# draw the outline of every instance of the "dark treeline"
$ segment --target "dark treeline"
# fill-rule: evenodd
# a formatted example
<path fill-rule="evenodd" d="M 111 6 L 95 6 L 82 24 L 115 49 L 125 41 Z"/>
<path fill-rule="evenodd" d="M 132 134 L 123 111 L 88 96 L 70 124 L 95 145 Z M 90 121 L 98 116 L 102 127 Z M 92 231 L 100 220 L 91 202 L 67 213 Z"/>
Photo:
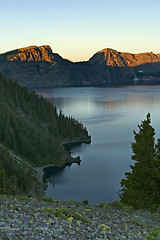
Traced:
<path fill-rule="evenodd" d="M 47 164 L 51 164 L 60 165 L 65 163 L 67 154 L 68 154 L 64 148 L 63 142 L 72 141 L 88 137 L 88 133 L 85 127 L 79 122 L 72 118 L 64 116 L 60 110 L 59 114 L 55 106 L 42 97 L 38 96 L 34 91 L 30 91 L 25 87 L 19 86 L 16 82 L 6 79 L 0 73 L 0 144 L 6 148 L 12 151 L 26 161 L 31 163 L 34 166 L 41 166 Z M 0 156 L 0 161 L 2 162 L 2 153 Z M 6 170 L 2 168 L 2 164 L 0 166 L 0 170 Z"/>
<path fill-rule="evenodd" d="M 41 188 L 40 184 L 37 179 L 35 173 L 35 171 L 31 168 L 24 162 L 19 163 L 16 159 L 11 156 L 8 151 L 2 148 L 0 148 L 0 194 L 6 194 L 6 193 L 11 195 L 14 194 L 30 194 L 35 196 L 39 195 Z"/>
<path fill-rule="evenodd" d="M 34 91 L 30 91 L 26 88 L 20 87 L 17 83 L 10 80 L 5 79 L 1 74 L 0 76 L 0 142 L 6 146 L 11 149 L 16 153 L 22 156 L 27 158 L 28 160 L 36 165 L 43 165 L 47 163 L 57 163 L 62 160 L 64 151 L 63 142 L 88 137 L 88 133 L 81 123 L 72 118 L 65 117 L 61 111 L 58 115 L 56 107 L 42 97 L 38 96 Z"/>

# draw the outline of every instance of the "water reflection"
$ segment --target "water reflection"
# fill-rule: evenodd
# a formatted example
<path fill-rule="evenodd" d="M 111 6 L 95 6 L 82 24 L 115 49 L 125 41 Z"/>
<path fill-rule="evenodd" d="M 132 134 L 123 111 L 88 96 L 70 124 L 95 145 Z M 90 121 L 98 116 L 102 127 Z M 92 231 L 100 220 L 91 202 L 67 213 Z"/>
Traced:
<path fill-rule="evenodd" d="M 156 129 L 158 134 L 160 118 L 159 108 L 160 102 L 160 86 L 152 87 L 147 87 L 135 86 L 137 87 L 119 88 L 70 88 L 39 90 L 40 94 L 45 96 L 68 116 L 72 116 L 80 120 L 87 128 L 92 137 L 92 142 L 89 146 L 84 144 L 72 147 L 72 153 L 74 157 L 80 155 L 82 161 L 80 165 L 74 164 L 70 167 L 68 167 L 57 173 L 52 175 L 47 179 L 48 187 L 46 192 L 46 196 L 64 200 L 71 199 L 79 201 L 88 198 L 91 203 L 98 203 L 102 201 L 110 202 L 118 199 L 118 193 L 120 189 L 120 180 L 124 177 L 124 173 L 130 170 L 130 164 L 133 164 L 131 158 L 131 148 L 130 144 L 133 140 L 133 130 L 137 130 L 137 125 L 144 119 L 148 112 L 150 112 L 152 117 L 152 124 Z"/>

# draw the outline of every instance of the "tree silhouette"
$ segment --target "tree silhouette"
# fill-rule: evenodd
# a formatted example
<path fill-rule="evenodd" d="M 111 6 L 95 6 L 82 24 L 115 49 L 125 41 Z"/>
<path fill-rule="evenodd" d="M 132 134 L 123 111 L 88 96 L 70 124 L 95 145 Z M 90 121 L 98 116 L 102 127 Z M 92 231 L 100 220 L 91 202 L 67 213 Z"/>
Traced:
<path fill-rule="evenodd" d="M 121 202 L 122 202 L 128 205 L 131 205 L 138 208 L 147 208 L 154 204 L 160 204 L 160 139 L 157 140 L 157 144 L 155 144 L 155 132 L 154 128 L 150 125 L 151 119 L 150 113 L 148 113 L 146 118 L 139 126 L 138 124 L 139 131 L 137 134 L 134 130 L 134 140 L 135 140 L 132 144 L 132 152 L 133 150 L 132 160 L 134 160 L 134 165 L 130 166 L 132 171 L 125 173 L 126 178 L 121 180 L 121 184 L 122 188 L 120 196 Z"/>

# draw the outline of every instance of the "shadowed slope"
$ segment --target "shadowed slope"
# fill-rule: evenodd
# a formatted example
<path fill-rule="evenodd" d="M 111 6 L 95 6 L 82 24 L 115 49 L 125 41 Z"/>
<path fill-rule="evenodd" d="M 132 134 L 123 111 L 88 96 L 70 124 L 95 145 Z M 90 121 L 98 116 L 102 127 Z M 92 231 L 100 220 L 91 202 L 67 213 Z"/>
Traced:
<path fill-rule="evenodd" d="M 53 53 L 49 45 L 45 45 L 40 47 L 32 46 L 11 51 L 0 55 L 0 70 L 6 77 L 14 80 L 23 85 L 30 87 L 65 87 L 96 86 L 100 87 L 113 86 L 118 86 L 134 84 L 134 79 L 136 75 L 140 81 L 137 83 L 144 84 L 154 84 L 160 83 L 160 54 L 148 53 L 130 54 L 132 53 L 119 52 L 115 50 L 108 48 L 99 51 L 91 57 L 89 61 L 83 62 L 78 62 L 74 63 L 68 60 L 64 59 L 56 53 Z"/>

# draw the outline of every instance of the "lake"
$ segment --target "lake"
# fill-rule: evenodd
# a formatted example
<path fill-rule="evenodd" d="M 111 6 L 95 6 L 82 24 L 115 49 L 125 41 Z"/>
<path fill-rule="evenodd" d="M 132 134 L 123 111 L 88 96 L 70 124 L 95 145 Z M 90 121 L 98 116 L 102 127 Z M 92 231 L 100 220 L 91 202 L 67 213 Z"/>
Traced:
<path fill-rule="evenodd" d="M 121 179 L 124 178 L 126 171 L 130 171 L 130 165 L 134 163 L 131 159 L 132 152 L 131 149 L 131 143 L 134 139 L 133 130 L 139 131 L 137 125 L 146 118 L 147 113 L 151 112 L 152 125 L 156 130 L 157 137 L 160 137 L 160 86 L 134 86 L 122 88 L 63 88 L 41 89 L 35 90 L 41 95 L 50 99 L 51 102 L 56 105 L 58 109 L 62 109 L 63 113 L 68 116 L 73 116 L 85 125 L 91 136 L 91 145 L 84 144 L 72 147 L 71 151 L 73 156 L 80 156 L 82 161 L 80 165 L 74 164 L 62 170 L 55 173 L 46 180 L 48 187 L 46 191 L 46 196 L 58 200 L 70 200 L 81 201 L 87 198 L 91 204 L 96 204 L 103 202 L 112 202 L 119 199 L 120 183 Z"/>

